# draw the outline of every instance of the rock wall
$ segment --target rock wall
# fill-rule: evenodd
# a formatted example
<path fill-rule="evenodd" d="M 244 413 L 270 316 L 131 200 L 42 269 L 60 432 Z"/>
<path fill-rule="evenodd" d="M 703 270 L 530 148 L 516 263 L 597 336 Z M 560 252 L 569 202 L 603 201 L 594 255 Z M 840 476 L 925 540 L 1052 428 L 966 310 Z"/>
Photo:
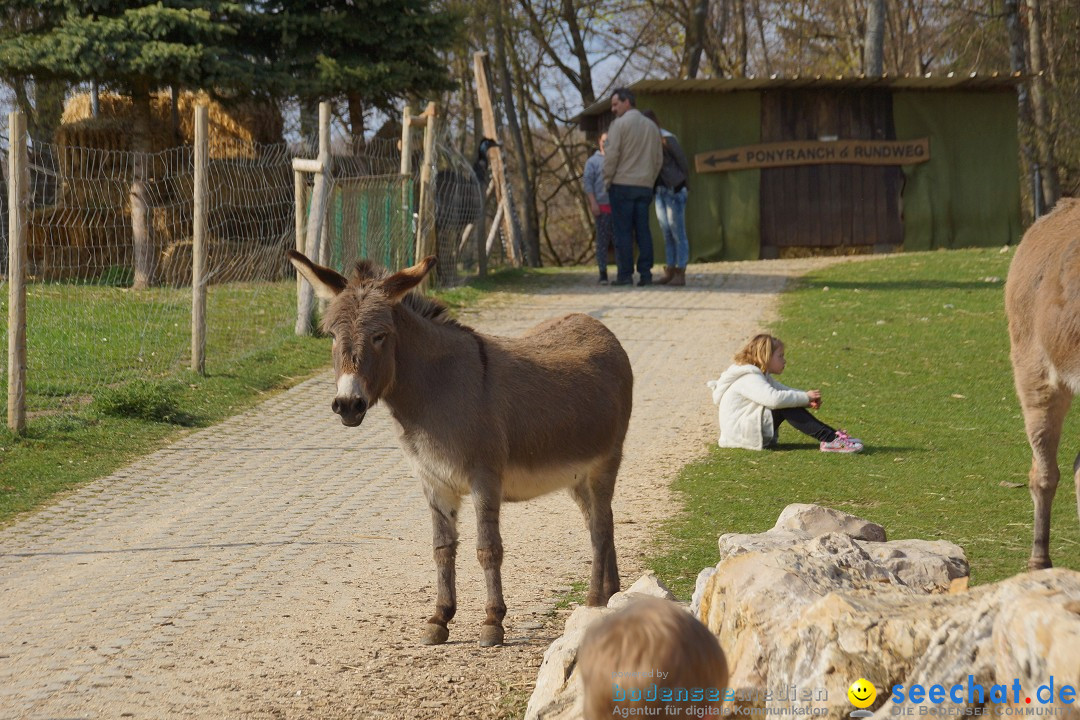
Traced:
<path fill-rule="evenodd" d="M 1059 569 L 1023 574 L 992 585 L 967 590 L 968 565 L 962 549 L 948 541 L 887 540 L 884 528 L 851 515 L 811 504 L 786 507 L 772 530 L 754 535 L 726 535 L 719 538 L 720 563 L 700 573 L 690 609 L 719 637 L 732 674 L 725 714 L 783 718 L 807 715 L 847 718 L 857 709 L 848 697 L 849 686 L 863 677 L 876 688 L 876 698 L 863 713 L 874 717 L 944 715 L 1042 716 L 1080 720 L 1080 573 Z M 610 609 L 580 608 L 567 621 L 566 633 L 547 650 L 526 720 L 567 720 L 581 716 L 575 667 L 577 647 L 588 625 Z M 645 577 L 627 591 L 663 595 L 667 589 L 654 577 Z M 618 607 L 632 596 L 619 593 L 609 607 Z"/>

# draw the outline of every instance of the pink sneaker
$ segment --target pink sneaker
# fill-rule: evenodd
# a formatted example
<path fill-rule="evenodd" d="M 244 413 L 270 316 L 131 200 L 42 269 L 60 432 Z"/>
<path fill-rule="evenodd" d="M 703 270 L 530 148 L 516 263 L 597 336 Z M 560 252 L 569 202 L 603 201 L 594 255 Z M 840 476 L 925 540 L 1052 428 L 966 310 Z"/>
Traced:
<path fill-rule="evenodd" d="M 845 431 L 838 430 L 836 436 L 832 442 L 820 442 L 820 451 L 825 452 L 852 453 L 860 452 L 863 448 L 863 443 L 859 439 L 850 437 Z"/>

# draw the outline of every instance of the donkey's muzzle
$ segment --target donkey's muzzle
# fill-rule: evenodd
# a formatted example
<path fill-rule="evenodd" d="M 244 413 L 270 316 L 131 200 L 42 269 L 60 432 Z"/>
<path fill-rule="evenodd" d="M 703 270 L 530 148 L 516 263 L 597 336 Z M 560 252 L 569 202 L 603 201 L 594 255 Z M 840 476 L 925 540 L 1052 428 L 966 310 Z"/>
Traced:
<path fill-rule="evenodd" d="M 343 424 L 350 427 L 354 427 L 360 425 L 364 418 L 369 405 L 363 398 L 357 397 L 336 397 L 332 403 L 332 408 L 333 412 L 339 415 Z"/>

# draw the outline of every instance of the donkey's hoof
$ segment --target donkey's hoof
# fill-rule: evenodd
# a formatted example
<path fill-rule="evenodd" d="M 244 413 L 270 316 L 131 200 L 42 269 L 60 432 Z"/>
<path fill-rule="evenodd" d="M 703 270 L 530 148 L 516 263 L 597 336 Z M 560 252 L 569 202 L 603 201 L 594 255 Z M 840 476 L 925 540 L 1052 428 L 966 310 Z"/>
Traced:
<path fill-rule="evenodd" d="M 1028 571 L 1033 571 L 1050 568 L 1052 567 L 1052 563 L 1049 558 L 1030 558 L 1027 567 Z"/>
<path fill-rule="evenodd" d="M 449 632 L 447 627 L 433 623 L 429 623 L 425 626 L 425 630 L 421 640 L 422 645 L 439 645 L 444 643 L 448 640 Z"/>
<path fill-rule="evenodd" d="M 490 647 L 502 645 L 504 641 L 504 630 L 502 626 L 496 625 L 483 625 L 481 629 L 479 645 L 482 647 Z"/>

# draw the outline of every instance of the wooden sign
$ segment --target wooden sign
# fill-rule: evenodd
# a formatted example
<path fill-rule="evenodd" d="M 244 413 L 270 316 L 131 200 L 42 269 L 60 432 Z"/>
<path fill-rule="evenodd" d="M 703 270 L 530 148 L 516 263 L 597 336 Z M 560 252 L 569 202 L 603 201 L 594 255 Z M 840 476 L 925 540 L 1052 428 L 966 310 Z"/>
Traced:
<path fill-rule="evenodd" d="M 917 164 L 930 159 L 929 137 L 910 140 L 891 141 L 857 140 L 811 141 L 795 141 L 750 145 L 695 155 L 695 168 L 698 173 L 717 172 L 761 168 L 824 164 L 892 165 Z"/>

